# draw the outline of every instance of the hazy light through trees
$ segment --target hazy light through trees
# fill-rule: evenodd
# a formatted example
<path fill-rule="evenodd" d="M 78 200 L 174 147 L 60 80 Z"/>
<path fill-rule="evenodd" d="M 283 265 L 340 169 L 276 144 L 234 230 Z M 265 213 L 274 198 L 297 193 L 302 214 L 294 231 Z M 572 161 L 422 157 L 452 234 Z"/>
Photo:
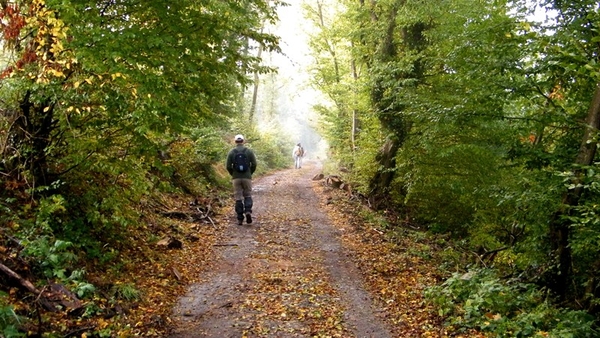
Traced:
<path fill-rule="evenodd" d="M 309 86 L 307 68 L 311 61 L 307 39 L 309 22 L 303 18 L 301 1 L 294 1 L 288 6 L 280 8 L 278 12 L 280 20 L 276 27 L 269 27 L 268 30 L 277 35 L 281 36 L 281 44 L 282 54 L 274 53 L 264 54 L 263 63 L 278 68 L 278 73 L 262 75 L 259 89 L 256 116 L 259 128 L 263 131 L 278 127 L 286 134 L 282 139 L 290 141 L 290 154 L 295 143 L 301 142 L 307 152 L 308 157 L 325 157 L 327 146 L 325 140 L 319 136 L 317 130 L 318 117 L 311 107 L 318 102 L 322 101 L 320 94 Z"/>

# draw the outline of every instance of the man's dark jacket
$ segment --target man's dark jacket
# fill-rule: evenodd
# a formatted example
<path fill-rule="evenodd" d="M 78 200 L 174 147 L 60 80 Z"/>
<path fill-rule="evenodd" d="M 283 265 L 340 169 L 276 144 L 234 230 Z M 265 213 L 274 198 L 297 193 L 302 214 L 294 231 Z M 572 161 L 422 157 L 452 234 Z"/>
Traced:
<path fill-rule="evenodd" d="M 255 171 L 257 166 L 256 158 L 254 153 L 251 149 L 246 147 L 242 144 L 239 144 L 229 152 L 227 158 L 226 166 L 227 170 L 233 179 L 240 178 L 244 178 L 251 179 L 252 175 Z M 250 169 L 245 172 L 239 172 L 236 170 L 234 170 L 234 160 L 236 152 L 240 152 L 244 151 L 244 149 L 249 162 L 250 162 Z"/>

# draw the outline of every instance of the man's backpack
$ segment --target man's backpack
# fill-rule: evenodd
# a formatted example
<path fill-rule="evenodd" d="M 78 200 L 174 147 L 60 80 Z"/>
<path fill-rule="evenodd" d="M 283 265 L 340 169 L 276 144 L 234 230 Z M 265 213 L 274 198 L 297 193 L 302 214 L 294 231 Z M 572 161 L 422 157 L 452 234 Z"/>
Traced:
<path fill-rule="evenodd" d="M 246 149 L 245 147 L 242 151 L 234 150 L 234 161 L 233 159 L 234 170 L 242 173 L 248 171 L 250 167 L 250 164 L 248 158 L 246 154 Z"/>

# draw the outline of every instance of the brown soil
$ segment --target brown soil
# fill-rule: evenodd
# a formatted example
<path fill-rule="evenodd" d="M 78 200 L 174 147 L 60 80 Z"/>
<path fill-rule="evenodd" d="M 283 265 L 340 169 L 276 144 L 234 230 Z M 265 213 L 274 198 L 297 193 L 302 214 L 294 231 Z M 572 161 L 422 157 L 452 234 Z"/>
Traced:
<path fill-rule="evenodd" d="M 351 258 L 354 253 L 342 245 L 341 235 L 345 229 L 334 226 L 326 211 L 326 197 L 316 192 L 322 183 L 311 179 L 321 171 L 320 163 L 307 161 L 302 169 L 289 169 L 254 180 L 254 223 L 237 226 L 232 211 L 222 223 L 229 225 L 214 245 L 216 256 L 211 267 L 205 271 L 200 283 L 192 285 L 174 308 L 169 337 L 380 337 L 392 337 L 391 330 L 386 324 L 384 310 L 374 302 L 371 295 L 364 286 L 360 271 Z"/>

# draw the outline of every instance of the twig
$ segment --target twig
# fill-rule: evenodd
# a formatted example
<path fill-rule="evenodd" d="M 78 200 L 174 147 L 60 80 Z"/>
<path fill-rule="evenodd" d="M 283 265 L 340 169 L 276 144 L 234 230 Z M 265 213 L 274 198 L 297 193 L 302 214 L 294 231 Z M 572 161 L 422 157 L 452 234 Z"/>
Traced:
<path fill-rule="evenodd" d="M 380 231 L 379 230 L 372 227 L 372 230 L 376 232 L 381 235 L 384 235 L 384 233 Z"/>
<path fill-rule="evenodd" d="M 69 332 L 65 335 L 63 337 L 65 338 L 75 336 L 82 332 L 95 329 L 95 326 L 85 326 L 87 327 L 82 327 Z"/>
<path fill-rule="evenodd" d="M 217 228 L 215 224 L 211 218 L 207 215 L 206 217 L 211 223 L 215 229 Z"/>

